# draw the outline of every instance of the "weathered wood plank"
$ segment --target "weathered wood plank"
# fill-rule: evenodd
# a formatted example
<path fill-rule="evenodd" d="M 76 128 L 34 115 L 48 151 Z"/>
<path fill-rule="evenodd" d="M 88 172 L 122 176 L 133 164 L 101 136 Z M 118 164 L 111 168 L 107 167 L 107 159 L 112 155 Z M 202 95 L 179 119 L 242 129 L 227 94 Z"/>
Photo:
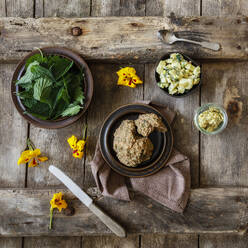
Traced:
<path fill-rule="evenodd" d="M 200 1 L 198 0 L 192 0 L 188 1 L 180 0 L 175 1 L 169 0 L 146 0 L 146 15 L 149 16 L 166 16 L 171 15 L 169 14 L 173 12 L 175 15 L 182 16 L 192 16 L 200 14 Z"/>
<path fill-rule="evenodd" d="M 230 0 L 203 0 L 202 3 L 202 13 L 203 15 L 214 16 L 228 16 L 233 15 L 231 16 L 238 15 L 247 15 L 248 11 L 248 2 L 245 0 L 234 1 Z"/>
<path fill-rule="evenodd" d="M 194 248 L 199 248 L 198 245 L 198 235 L 188 234 L 172 234 L 162 235 L 152 234 L 148 234 L 146 235 L 142 235 L 141 246 L 141 248 L 176 248 L 183 248 L 187 247 Z"/>
<path fill-rule="evenodd" d="M 219 235 L 214 235 L 210 234 L 208 235 L 200 235 L 199 244 L 199 248 L 224 248 L 247 248 L 248 246 L 248 236 L 246 235 L 237 235 L 233 234 Z"/>
<path fill-rule="evenodd" d="M 120 11 L 119 15 L 122 16 L 144 16 L 145 14 L 145 8 L 146 0 L 134 0 L 128 1 L 124 0 L 120 0 Z"/>
<path fill-rule="evenodd" d="M 43 16 L 50 17 L 54 16 L 55 17 L 82 17 L 89 16 L 90 14 L 90 1 L 88 0 L 52 0 L 54 1 L 46 0 L 42 0 L 44 1 L 43 6 Z"/>
<path fill-rule="evenodd" d="M 17 60 L 35 47 L 54 46 L 63 46 L 75 49 L 83 55 L 86 59 L 111 60 L 119 61 L 120 60 L 154 61 L 161 55 L 162 51 L 170 52 L 179 49 L 183 52 L 198 58 L 211 59 L 247 59 L 247 52 L 248 42 L 246 32 L 248 26 L 247 17 L 192 17 L 178 18 L 172 16 L 168 18 L 164 17 L 124 17 L 120 19 L 116 17 L 78 18 L 69 19 L 51 18 L 30 19 L 12 18 L 0 18 L 1 36 L 0 55 L 0 60 Z M 167 29 L 174 30 L 179 36 L 196 38 L 196 33 L 198 38 L 215 42 L 220 42 L 222 47 L 220 51 L 213 51 L 191 44 L 177 43 L 173 45 L 168 45 L 164 44 L 158 39 L 156 34 L 159 29 Z M 82 36 L 73 37 L 70 31 L 75 26 L 82 28 L 83 32 Z M 237 35 L 233 35 L 234 31 Z"/>
<path fill-rule="evenodd" d="M 119 16 L 120 12 L 120 1 L 112 0 L 92 0 L 92 5 L 91 10 L 92 8 L 91 15 L 92 16 Z"/>
<path fill-rule="evenodd" d="M 69 248 L 81 248 L 81 237 L 28 237 L 30 238 L 26 238 L 24 244 L 23 248 L 47 248 L 54 248 L 58 247 Z"/>
<path fill-rule="evenodd" d="M 109 114 L 118 107 L 124 104 L 131 103 L 139 100 L 143 100 L 143 87 L 141 84 L 134 89 L 128 87 L 122 86 L 118 86 L 117 83 L 118 78 L 116 73 L 120 68 L 126 65 L 98 64 L 93 64 L 89 66 L 93 73 L 94 84 L 95 86 L 94 90 L 94 94 L 91 105 L 89 108 L 87 119 L 88 129 L 88 140 L 86 156 L 85 181 L 85 186 L 87 187 L 95 185 L 91 170 L 89 163 L 93 158 L 95 150 L 97 140 L 99 135 L 100 129 L 104 121 L 108 114 Z M 132 65 L 136 70 L 138 75 L 143 79 L 144 65 Z"/>
<path fill-rule="evenodd" d="M 25 183 L 25 165 L 18 166 L 17 163 L 19 157 L 23 149 L 24 150 L 26 146 L 27 132 L 27 124 L 25 120 L 19 115 L 14 106 L 11 99 L 10 90 L 10 85 L 12 74 L 15 68 L 15 65 L 2 64 L 0 67 L 0 117 L 1 122 L 0 129 L 0 168 L 1 172 L 0 177 L 0 187 L 24 187 Z"/>
<path fill-rule="evenodd" d="M 5 17 L 7 13 L 5 12 L 7 12 L 6 9 L 6 1 L 5 0 L 1 0 L 0 3 L 0 17 Z"/>
<path fill-rule="evenodd" d="M 108 236 L 90 237 L 82 237 L 82 247 L 85 248 L 104 248 L 139 248 L 139 237 L 136 235 L 129 235 L 125 238 L 121 238 L 111 235 L 112 236 Z"/>
<path fill-rule="evenodd" d="M 0 247 L 3 248 L 22 248 L 22 238 L 0 238 Z"/>
<path fill-rule="evenodd" d="M 7 10 L 6 16 L 11 17 L 21 17 L 25 18 L 29 17 L 33 17 L 34 1 L 35 0 L 6 0 L 6 12 Z"/>
<path fill-rule="evenodd" d="M 218 103 L 226 108 L 229 116 L 229 123 L 226 129 L 220 135 L 212 136 L 202 135 L 201 142 L 201 185 L 234 185 L 247 186 L 248 160 L 247 148 L 248 116 L 248 108 L 247 110 L 248 98 L 247 94 L 248 90 L 247 78 L 248 76 L 247 66 L 248 66 L 247 62 L 243 62 L 235 63 L 228 62 L 224 63 L 219 63 L 203 64 L 203 74 L 202 97 L 201 104 L 212 102 Z"/>
<path fill-rule="evenodd" d="M 247 210 L 248 194 L 248 188 L 230 188 L 201 188 L 192 190 L 191 197 L 188 207 L 183 215 L 171 211 L 150 199 L 137 193 L 135 195 L 135 200 L 129 203 L 101 197 L 96 199 L 96 204 L 126 228 L 128 233 L 234 233 L 244 233 L 247 229 L 248 214 Z M 2 236 L 70 236 L 110 234 L 110 230 L 68 191 L 60 189 L 54 190 L 10 189 L 12 190 L 0 190 L 0 231 Z M 49 202 L 53 194 L 60 191 L 66 192 L 65 196 L 75 208 L 75 215 L 70 217 L 56 211 L 53 223 L 54 228 L 50 232 L 48 228 L 49 218 Z"/>

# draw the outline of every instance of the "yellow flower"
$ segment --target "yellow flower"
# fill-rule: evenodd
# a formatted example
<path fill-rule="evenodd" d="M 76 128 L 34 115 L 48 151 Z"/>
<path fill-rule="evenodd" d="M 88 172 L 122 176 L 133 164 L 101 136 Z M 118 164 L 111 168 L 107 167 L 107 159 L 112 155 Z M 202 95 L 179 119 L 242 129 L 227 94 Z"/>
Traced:
<path fill-rule="evenodd" d="M 82 158 L 84 154 L 84 152 L 82 151 L 74 150 L 73 153 L 73 157 L 77 158 L 82 159 Z"/>
<path fill-rule="evenodd" d="M 127 87 L 135 88 L 137 84 L 141 84 L 143 83 L 140 78 L 136 75 L 136 70 L 134 68 L 130 67 L 126 67 L 121 69 L 117 72 L 118 77 L 119 76 L 117 84 L 120 85 L 129 86 Z"/>
<path fill-rule="evenodd" d="M 71 137 L 67 139 L 68 142 L 70 146 L 73 150 L 75 150 L 77 146 L 77 139 L 73 134 Z"/>
<path fill-rule="evenodd" d="M 67 208 L 67 204 L 65 200 L 61 199 L 63 198 L 63 195 L 60 191 L 59 193 L 55 193 L 53 196 L 52 200 L 50 202 L 51 207 L 50 208 L 50 222 L 49 229 L 52 229 L 52 223 L 53 213 L 53 209 L 56 208 L 61 212 L 62 209 L 66 209 Z"/>
<path fill-rule="evenodd" d="M 84 148 L 86 141 L 84 140 L 79 140 L 76 145 L 76 146 L 79 151 L 83 151 L 84 149 Z"/>
<path fill-rule="evenodd" d="M 39 157 L 39 156 L 41 153 L 40 149 L 36 149 L 34 150 L 26 150 L 23 152 L 18 160 L 18 165 L 28 163 L 29 161 L 29 167 L 34 167 L 38 165 L 40 163 L 38 162 L 43 162 L 49 159 L 46 157 Z"/>
<path fill-rule="evenodd" d="M 51 199 L 50 204 L 52 209 L 57 208 L 61 213 L 61 210 L 67 208 L 67 204 L 65 200 L 61 199 L 63 198 L 63 195 L 60 191 L 59 193 L 55 193 L 53 196 L 52 201 Z"/>
<path fill-rule="evenodd" d="M 73 135 L 69 138 L 67 140 L 70 146 L 73 150 L 73 157 L 77 158 L 82 159 L 82 158 L 84 155 L 84 149 L 86 142 L 85 138 L 86 134 L 86 130 L 87 126 L 84 127 L 83 135 L 83 139 L 81 140 L 77 140 L 77 138 Z"/>

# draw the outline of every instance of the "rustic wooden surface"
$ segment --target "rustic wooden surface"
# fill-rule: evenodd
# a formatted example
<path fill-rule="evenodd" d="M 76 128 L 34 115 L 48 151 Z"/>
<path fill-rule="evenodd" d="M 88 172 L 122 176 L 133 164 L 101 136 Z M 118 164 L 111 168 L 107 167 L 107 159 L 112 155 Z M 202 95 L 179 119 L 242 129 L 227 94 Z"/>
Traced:
<path fill-rule="evenodd" d="M 236 17 L 182 17 L 178 18 L 173 15 L 167 17 L 122 17 L 124 18 L 113 17 L 69 18 L 71 19 L 59 18 L 38 18 L 40 19 L 4 18 L 0 19 L 1 42 L 0 49 L 0 60 L 5 61 L 13 61 L 21 58 L 35 47 L 54 46 L 62 46 L 77 50 L 80 53 L 87 59 L 96 60 L 125 61 L 137 61 L 141 62 L 156 61 L 161 54 L 161 51 L 171 52 L 177 50 L 186 53 L 199 59 L 248 59 L 247 52 L 248 44 L 246 31 L 248 27 L 247 17 Z M 218 51 L 213 51 L 200 46 L 187 43 L 185 44 L 178 42 L 172 45 L 165 44 L 157 38 L 157 32 L 161 29 L 172 30 L 181 38 L 187 38 L 221 43 L 221 49 Z M 78 27 L 82 29 L 82 35 L 78 36 L 73 36 L 71 31 L 73 27 Z M 238 33 L 238 37 L 232 34 L 235 32 Z M 125 15 L 122 10 L 120 15 Z M 138 14 L 142 13 L 140 8 Z"/>
<path fill-rule="evenodd" d="M 248 228 L 248 211 L 247 207 L 248 197 L 248 188 L 200 188 L 192 190 L 190 200 L 184 214 L 176 213 L 156 202 L 136 192 L 133 202 L 128 202 L 115 200 L 108 198 L 100 197 L 95 199 L 96 206 L 97 205 L 125 228 L 128 234 L 147 233 L 221 233 L 236 233 L 243 234 Z M 0 190 L 0 220 L 0 231 L 3 236 L 73 236 L 88 235 L 111 234 L 110 230 L 85 206 L 73 195 L 67 190 L 62 188 L 50 190 L 46 189 L 35 190 L 31 189 L 22 189 Z M 65 197 L 75 209 L 75 215 L 66 217 L 63 213 L 55 212 L 53 224 L 53 230 L 48 230 L 49 214 L 49 200 L 55 192 L 61 191 L 65 192 Z"/>
<path fill-rule="evenodd" d="M 123 99 L 123 103 L 142 98 L 147 99 L 151 96 L 156 96 L 162 101 L 169 104 L 180 112 L 174 128 L 177 146 L 192 159 L 192 183 L 194 187 L 216 185 L 226 185 L 247 186 L 247 155 L 245 151 L 247 128 L 247 89 L 245 84 L 246 62 L 239 63 L 234 62 L 230 63 L 207 63 L 203 65 L 204 75 L 204 85 L 199 95 L 195 94 L 181 102 L 159 96 L 156 92 L 152 93 L 147 90 L 151 85 L 153 64 L 135 65 L 145 80 L 144 87 L 137 88 L 136 92 L 121 88 L 121 93 L 114 89 L 103 88 L 106 95 L 111 96 L 111 92 L 120 96 L 125 93 L 127 100 Z M 25 147 L 25 136 L 31 134 L 37 144 L 56 161 L 61 161 L 59 166 L 74 177 L 77 182 L 87 188 L 94 185 L 88 166 L 88 162 L 93 153 L 95 142 L 97 138 L 99 127 L 90 129 L 88 133 L 91 135 L 92 145 L 87 153 L 86 164 L 70 160 L 65 138 L 72 133 L 80 135 L 82 125 L 85 121 L 89 123 L 96 124 L 92 118 L 96 117 L 99 122 L 103 121 L 106 113 L 118 106 L 117 102 L 100 104 L 100 100 L 95 104 L 101 108 L 105 108 L 103 114 L 95 113 L 66 130 L 61 130 L 56 132 L 37 130 L 32 126 L 28 126 L 17 114 L 13 107 L 5 104 L 10 101 L 10 96 L 6 96 L 0 93 L 0 106 L 8 106 L 9 120 L 6 116 L 5 110 L 1 107 L 0 114 L 1 119 L 0 132 L 0 166 L 1 170 L 0 181 L 0 188 L 13 187 L 50 188 L 61 184 L 48 174 L 44 165 L 36 171 L 28 170 L 26 174 L 24 167 L 17 168 L 16 161 L 19 152 Z M 140 16 L 169 16 L 173 11 L 176 15 L 189 16 L 207 16 L 226 16 L 247 15 L 248 5 L 246 0 L 233 1 L 229 0 L 192 0 L 188 1 L 182 0 L 135 0 L 125 1 L 103 0 L 85 0 L 81 1 L 73 0 L 55 0 L 51 2 L 47 0 L 28 1 L 24 0 L 0 0 L 0 16 L 35 17 L 73 17 L 135 15 Z M 124 240 L 110 236 L 77 238 L 73 237 L 63 238 L 59 237 L 15 238 L 0 238 L 0 247 L 61 247 L 62 243 L 66 247 L 160 247 L 232 247 L 243 248 L 248 246 L 247 235 L 226 235 L 190 234 L 145 235 L 135 235 Z M 202 134 L 197 141 L 197 133 L 190 122 L 190 115 L 198 104 L 207 101 L 217 101 L 222 104 L 227 103 L 232 99 L 242 105 L 242 111 L 232 113 L 233 118 L 226 134 L 221 135 L 220 139 L 210 139 Z M 91 63 L 91 68 L 93 72 L 101 71 L 101 75 L 95 77 L 95 84 L 100 86 L 106 84 L 112 88 L 116 78 L 114 74 L 119 65 L 108 65 L 108 71 L 112 73 L 109 77 L 104 74 L 103 65 Z M 8 83 L 15 65 L 0 65 L 1 72 L 0 77 L 0 87 L 2 93 L 8 90 Z M 245 233 L 247 226 L 246 212 L 241 213 L 240 233 Z M 238 54 L 245 51 L 245 43 L 239 42 L 232 52 Z M 213 158 L 216 154 L 216 150 L 227 157 L 223 162 L 218 155 L 216 162 Z M 245 199 L 238 196 L 231 200 L 231 202 L 237 201 L 237 206 Z M 182 44 L 178 44 L 175 48 L 181 51 L 186 51 Z M 231 147 L 226 142 L 233 143 L 231 154 L 224 152 Z M 214 92 L 211 86 L 218 88 L 220 84 L 221 90 Z M 220 141 L 224 143 L 225 147 L 219 148 Z M 18 149 L 14 152 L 13 147 L 18 143 Z M 188 133 L 185 138 L 181 129 Z M 227 72 L 225 66 L 229 67 L 231 72 Z M 195 58 L 198 51 L 193 50 Z M 97 96 L 103 98 L 98 90 Z M 241 204 L 243 209 L 247 201 Z M 192 140 L 190 137 L 189 132 L 192 132 Z M 232 86 L 238 88 L 233 90 Z M 187 47 L 186 52 L 191 48 Z M 223 82 L 224 77 L 227 82 Z M 16 126 L 10 124 L 14 122 Z M 199 145 L 194 146 L 195 142 Z"/>

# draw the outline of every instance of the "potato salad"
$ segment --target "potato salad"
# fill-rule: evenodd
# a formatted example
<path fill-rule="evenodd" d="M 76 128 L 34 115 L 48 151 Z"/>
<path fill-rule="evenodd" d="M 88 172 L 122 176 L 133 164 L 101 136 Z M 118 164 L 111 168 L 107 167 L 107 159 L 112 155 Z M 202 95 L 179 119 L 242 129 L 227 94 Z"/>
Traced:
<path fill-rule="evenodd" d="M 200 82 L 200 66 L 196 66 L 192 65 L 191 61 L 189 61 L 185 60 L 183 56 L 181 54 L 177 53 L 172 53 L 169 58 L 165 60 L 161 60 L 159 64 L 156 69 L 156 71 L 160 76 L 160 81 L 157 85 L 161 88 L 167 88 L 170 95 L 178 94 L 182 94 L 186 91 L 190 90 L 192 87 Z"/>

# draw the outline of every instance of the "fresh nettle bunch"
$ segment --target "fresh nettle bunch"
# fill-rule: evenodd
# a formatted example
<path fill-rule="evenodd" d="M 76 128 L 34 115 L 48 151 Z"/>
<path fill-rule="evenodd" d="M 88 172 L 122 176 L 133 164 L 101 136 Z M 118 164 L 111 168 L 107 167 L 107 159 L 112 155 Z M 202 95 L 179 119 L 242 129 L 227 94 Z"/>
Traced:
<path fill-rule="evenodd" d="M 26 109 L 26 112 L 40 119 L 47 120 L 56 119 L 60 117 L 72 116 L 78 114 L 83 107 L 84 95 L 83 89 L 84 75 L 83 71 L 78 68 L 74 63 L 74 62 L 66 58 L 56 55 L 50 55 L 44 56 L 40 50 L 40 54 L 35 54 L 28 59 L 25 66 L 26 70 L 24 75 L 15 84 L 21 87 L 17 93 Z"/>

